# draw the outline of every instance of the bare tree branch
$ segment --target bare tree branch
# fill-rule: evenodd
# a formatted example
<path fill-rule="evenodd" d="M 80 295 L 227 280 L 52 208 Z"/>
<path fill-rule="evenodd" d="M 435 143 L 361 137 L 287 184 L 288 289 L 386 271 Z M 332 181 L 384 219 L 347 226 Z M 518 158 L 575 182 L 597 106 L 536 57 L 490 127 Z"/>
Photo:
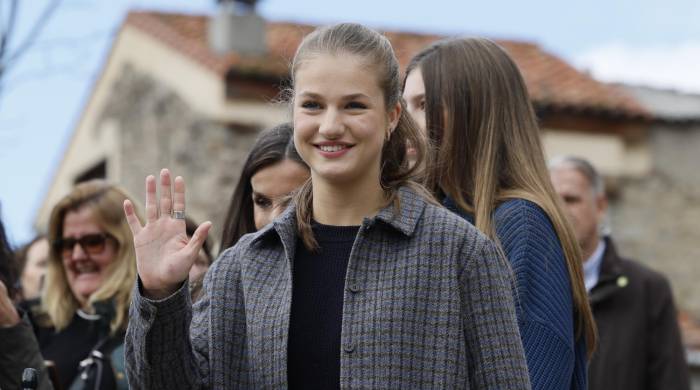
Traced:
<path fill-rule="evenodd" d="M 14 30 L 17 12 L 18 0 L 11 0 L 10 10 L 10 14 L 6 28 L 2 32 L 2 36 L 0 40 L 0 94 L 2 93 L 3 83 L 3 79 L 9 67 L 20 58 L 33 43 L 36 38 L 45 26 L 53 13 L 62 0 L 53 0 L 43 11 L 40 16 L 34 24 L 28 34 L 12 53 L 9 52 L 9 40 Z"/>
<path fill-rule="evenodd" d="M 4 63 L 6 67 L 16 60 L 29 48 L 45 26 L 53 13 L 61 2 L 61 0 L 53 0 L 44 10 L 30 32 L 24 40 L 12 54 L 8 56 Z"/>
<path fill-rule="evenodd" d="M 4 55 L 11 36 L 13 31 L 16 18 L 18 0 L 11 0 L 10 5 L 10 9 L 7 24 L 1 33 L 0 40 L 0 74 L 2 74 L 2 69 L 3 67 L 2 60 L 5 56 Z"/>

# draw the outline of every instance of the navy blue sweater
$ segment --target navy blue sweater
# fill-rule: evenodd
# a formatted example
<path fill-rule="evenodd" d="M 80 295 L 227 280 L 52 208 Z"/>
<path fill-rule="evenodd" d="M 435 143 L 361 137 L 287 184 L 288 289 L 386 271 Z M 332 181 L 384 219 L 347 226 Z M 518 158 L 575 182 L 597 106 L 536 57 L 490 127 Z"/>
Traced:
<path fill-rule="evenodd" d="M 569 276 L 562 247 L 551 222 L 545 212 L 534 203 L 521 199 L 507 200 L 496 208 L 494 222 L 497 236 L 515 275 L 517 286 L 517 313 L 520 331 L 527 361 L 532 388 L 545 390 L 558 389 L 585 390 L 587 383 L 587 370 L 586 347 L 583 338 L 575 342 L 573 302 Z M 453 200 L 446 198 L 443 205 L 473 223 L 473 217 L 457 207 Z"/>
<path fill-rule="evenodd" d="M 345 279 L 350 254 L 360 226 L 337 226 L 325 225 L 314 222 L 312 226 L 314 234 L 320 248 L 317 252 L 307 250 L 302 241 L 298 239 L 292 273 L 292 299 L 288 343 L 288 371 L 289 389 L 319 389 L 328 390 L 340 388 L 340 358 Z"/>

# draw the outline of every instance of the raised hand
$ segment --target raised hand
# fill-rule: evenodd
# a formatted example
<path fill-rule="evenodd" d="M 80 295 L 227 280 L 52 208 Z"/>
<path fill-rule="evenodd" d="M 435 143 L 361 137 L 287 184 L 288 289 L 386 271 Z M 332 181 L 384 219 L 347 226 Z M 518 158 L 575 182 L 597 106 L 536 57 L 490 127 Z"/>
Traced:
<path fill-rule="evenodd" d="M 0 281 L 0 327 L 11 327 L 16 325 L 20 322 L 20 318 L 18 313 L 14 306 L 12 301 L 9 296 L 9 293 L 6 287 L 2 281 Z"/>
<path fill-rule="evenodd" d="M 134 238 L 138 272 L 146 297 L 152 299 L 162 299 L 174 293 L 185 280 L 206 238 L 211 225 L 209 221 L 200 224 L 190 239 L 186 233 L 184 216 L 185 204 L 185 183 L 181 176 L 174 179 L 174 189 L 171 194 L 171 180 L 169 170 L 163 169 L 160 173 L 160 201 L 156 202 L 156 181 L 154 176 L 150 175 L 146 178 L 146 223 L 143 227 L 135 214 L 133 204 L 127 199 L 124 203 L 124 210 Z"/>

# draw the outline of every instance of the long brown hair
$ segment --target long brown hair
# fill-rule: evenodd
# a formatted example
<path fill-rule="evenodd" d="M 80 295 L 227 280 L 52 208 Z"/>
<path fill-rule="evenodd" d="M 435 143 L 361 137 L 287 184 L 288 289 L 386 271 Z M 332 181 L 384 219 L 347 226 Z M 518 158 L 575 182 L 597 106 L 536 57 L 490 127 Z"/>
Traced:
<path fill-rule="evenodd" d="M 126 329 L 128 321 L 128 312 L 131 296 L 131 290 L 136 279 L 136 261 L 132 235 L 122 209 L 123 201 L 128 198 L 135 204 L 133 197 L 129 197 L 124 189 L 101 180 L 93 180 L 79 184 L 55 205 L 50 215 L 48 237 L 51 244 L 62 238 L 64 218 L 69 211 L 75 211 L 85 207 L 91 209 L 94 222 L 117 241 L 117 250 L 114 260 L 110 263 L 107 276 L 104 280 L 102 286 L 89 297 L 90 305 L 102 301 L 112 301 L 116 313 L 110 324 L 113 333 Z M 49 255 L 49 262 L 46 277 L 46 285 L 42 295 L 41 309 L 47 314 L 56 330 L 60 330 L 68 326 L 80 304 L 70 289 L 59 250 L 52 248 Z"/>
<path fill-rule="evenodd" d="M 426 141 L 415 123 L 406 112 L 405 105 L 401 97 L 401 81 L 398 61 L 389 40 L 378 32 L 358 24 L 345 23 L 319 28 L 305 37 L 298 48 L 291 66 L 292 89 L 296 73 L 305 63 L 320 55 L 353 56 L 361 58 L 369 71 L 375 73 L 384 97 L 384 101 L 387 112 L 397 104 L 401 104 L 401 114 L 396 127 L 383 146 L 381 160 L 380 184 L 385 191 L 388 203 L 394 203 L 395 207 L 399 208 L 397 193 L 398 188 L 403 185 L 409 185 L 429 199 L 431 195 L 413 180 L 418 178 L 423 161 L 426 156 Z M 299 191 L 295 198 L 298 229 L 305 246 L 310 249 L 316 249 L 317 245 L 311 229 L 312 207 L 312 183 L 310 179 Z M 408 143 L 416 150 L 416 164 L 410 164 L 406 154 Z"/>
<path fill-rule="evenodd" d="M 506 199 L 521 198 L 537 204 L 550 218 L 563 249 L 570 279 L 575 313 L 576 339 L 585 336 L 589 358 L 594 349 L 597 337 L 596 330 L 583 281 L 580 248 L 550 180 L 539 135 L 539 128 L 526 86 L 517 65 L 501 47 L 486 38 L 445 39 L 428 47 L 414 57 L 407 68 L 406 75 L 416 68 L 420 69 L 425 84 L 426 126 L 430 139 L 438 146 L 434 163 L 428 174 L 427 184 L 435 193 L 448 195 L 464 210 L 474 214 L 476 227 L 498 243 L 492 214 L 498 204 Z"/>

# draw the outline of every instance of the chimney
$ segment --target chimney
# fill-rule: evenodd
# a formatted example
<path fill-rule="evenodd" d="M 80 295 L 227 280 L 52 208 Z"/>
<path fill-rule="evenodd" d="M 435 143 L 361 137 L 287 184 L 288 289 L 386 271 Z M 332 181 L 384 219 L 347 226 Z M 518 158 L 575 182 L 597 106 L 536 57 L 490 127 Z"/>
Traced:
<path fill-rule="evenodd" d="M 218 13 L 210 19 L 208 27 L 208 39 L 210 48 L 217 53 L 222 55 L 232 52 L 243 55 L 263 55 L 266 51 L 266 27 L 264 19 L 255 12 L 255 0 L 217 0 L 219 7 Z"/>

